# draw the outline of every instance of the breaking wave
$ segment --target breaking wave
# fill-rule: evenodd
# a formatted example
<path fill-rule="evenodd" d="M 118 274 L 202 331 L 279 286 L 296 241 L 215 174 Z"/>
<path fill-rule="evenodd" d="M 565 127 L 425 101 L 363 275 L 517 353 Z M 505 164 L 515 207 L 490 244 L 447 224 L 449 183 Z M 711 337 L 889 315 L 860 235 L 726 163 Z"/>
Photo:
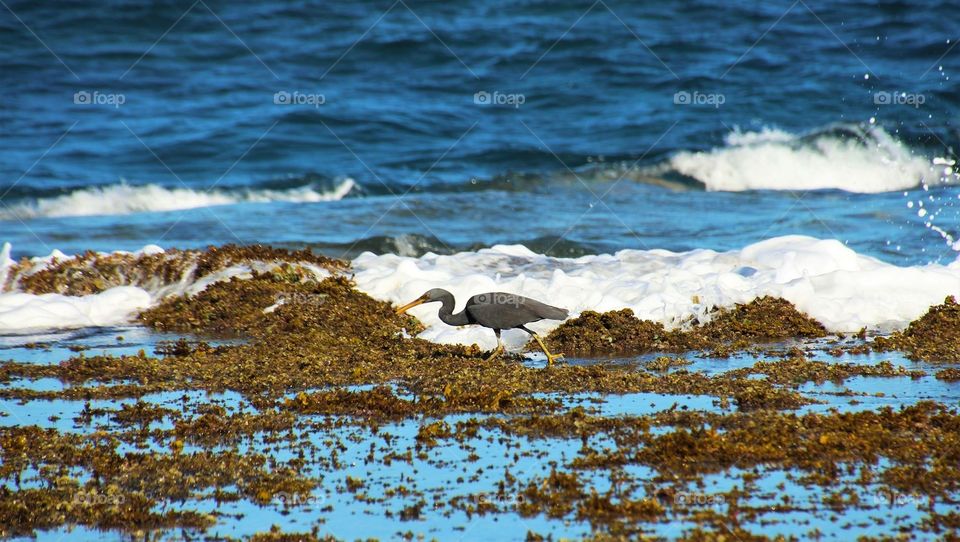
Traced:
<path fill-rule="evenodd" d="M 725 139 L 725 146 L 707 151 L 681 151 L 659 167 L 660 174 L 674 173 L 693 178 L 711 191 L 779 190 L 804 190 L 835 189 L 858 193 L 876 193 L 910 189 L 918 186 L 941 184 L 957 180 L 953 161 L 942 158 L 931 159 L 917 154 L 902 142 L 878 126 L 868 125 L 837 125 L 803 135 L 797 135 L 776 129 L 765 129 L 758 132 L 733 131 Z"/>
<path fill-rule="evenodd" d="M 199 190 L 190 188 L 172 188 L 154 184 L 134 185 L 123 183 L 78 189 L 66 194 L 13 204 L 0 211 L 0 219 L 105 215 L 122 215 L 135 213 L 172 211 L 240 203 L 257 203 L 278 201 L 297 202 L 318 202 L 339 200 L 347 196 L 357 185 L 352 179 L 346 178 L 326 191 L 312 184 L 282 189 L 268 189 L 264 188 Z"/>

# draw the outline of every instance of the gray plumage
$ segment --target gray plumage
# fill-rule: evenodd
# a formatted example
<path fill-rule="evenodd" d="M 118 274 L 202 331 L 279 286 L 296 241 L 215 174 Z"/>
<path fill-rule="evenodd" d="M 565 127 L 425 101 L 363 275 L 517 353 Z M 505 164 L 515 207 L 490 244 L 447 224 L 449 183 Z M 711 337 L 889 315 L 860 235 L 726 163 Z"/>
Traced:
<path fill-rule="evenodd" d="M 472 296 L 467 302 L 465 310 L 474 321 L 482 326 L 497 329 L 508 329 L 519 328 L 525 324 L 545 319 L 556 320 L 562 320 L 567 318 L 568 314 L 567 310 L 549 305 L 536 300 L 521 296 L 499 292 L 491 292 Z"/>
<path fill-rule="evenodd" d="M 454 314 L 455 298 L 450 292 L 438 288 L 430 290 L 421 296 L 424 303 L 441 301 L 442 305 L 438 311 L 440 319 L 449 325 L 458 326 L 476 324 L 496 330 L 522 328 L 526 324 L 545 319 L 562 320 L 568 317 L 568 310 L 549 305 L 533 299 L 505 292 L 491 292 L 472 296 L 467 302 L 463 311 Z"/>

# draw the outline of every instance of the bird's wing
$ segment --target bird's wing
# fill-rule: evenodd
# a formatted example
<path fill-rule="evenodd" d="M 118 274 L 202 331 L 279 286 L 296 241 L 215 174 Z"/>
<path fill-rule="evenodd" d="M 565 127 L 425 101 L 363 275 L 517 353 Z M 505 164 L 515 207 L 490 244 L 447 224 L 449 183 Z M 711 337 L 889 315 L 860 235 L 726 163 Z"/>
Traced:
<path fill-rule="evenodd" d="M 565 319 L 568 314 L 566 310 L 550 306 L 535 300 L 514 294 L 498 292 L 475 295 L 468 300 L 466 310 L 473 320 L 481 325 L 497 329 L 509 329 L 518 327 L 525 324 L 543 319 Z"/>
<path fill-rule="evenodd" d="M 569 312 L 565 309 L 553 306 L 529 298 L 525 298 L 525 305 L 535 312 L 541 319 L 562 320 L 567 319 Z"/>

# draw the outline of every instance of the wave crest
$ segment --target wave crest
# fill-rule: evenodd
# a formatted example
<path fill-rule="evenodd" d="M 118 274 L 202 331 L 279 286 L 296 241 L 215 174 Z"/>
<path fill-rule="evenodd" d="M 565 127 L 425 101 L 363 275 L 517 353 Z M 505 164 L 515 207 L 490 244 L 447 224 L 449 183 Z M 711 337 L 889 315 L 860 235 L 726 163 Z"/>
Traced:
<path fill-rule="evenodd" d="M 796 135 L 780 130 L 767 128 L 758 132 L 733 132 L 725 138 L 726 146 L 708 151 L 686 151 L 678 153 L 668 160 L 665 168 L 700 181 L 707 190 L 716 191 L 837 189 L 857 193 L 880 193 L 948 182 L 955 172 L 935 164 L 939 159 L 932 160 L 915 154 L 899 140 L 877 126 L 839 125 L 804 135 Z"/>
<path fill-rule="evenodd" d="M 82 188 L 65 194 L 12 205 L 0 212 L 0 219 L 108 215 L 122 215 L 135 213 L 172 211 L 249 202 L 256 203 L 277 201 L 300 202 L 337 201 L 348 195 L 357 186 L 353 179 L 345 178 L 329 190 L 323 190 L 311 184 L 285 189 L 229 189 L 199 190 L 188 188 L 172 188 L 154 184 L 138 185 L 119 184 Z"/>

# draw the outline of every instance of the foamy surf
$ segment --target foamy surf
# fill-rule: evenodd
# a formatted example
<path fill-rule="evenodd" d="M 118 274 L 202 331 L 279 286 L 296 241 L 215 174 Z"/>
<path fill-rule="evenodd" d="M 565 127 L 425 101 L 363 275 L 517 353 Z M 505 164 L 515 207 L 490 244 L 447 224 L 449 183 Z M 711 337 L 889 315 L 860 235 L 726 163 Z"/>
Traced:
<path fill-rule="evenodd" d="M 686 252 L 623 250 L 611 255 L 594 255 L 571 259 L 539 255 L 517 244 L 445 256 L 430 254 L 417 258 L 365 253 L 352 262 L 358 287 L 375 297 L 398 303 L 406 302 L 437 286 L 454 292 L 460 307 L 470 295 L 488 291 L 504 291 L 540 299 L 568 309 L 575 315 L 586 310 L 602 312 L 630 307 L 638 317 L 677 327 L 693 321 L 706 322 L 713 308 L 748 302 L 764 295 L 783 297 L 836 333 L 864 329 L 887 332 L 902 328 L 949 295 L 960 295 L 960 264 L 899 267 L 857 253 L 836 240 L 823 240 L 802 236 L 783 236 L 756 243 L 737 251 L 723 252 L 702 249 Z M 496 345 L 493 333 L 472 327 L 452 328 L 439 321 L 436 306 L 425 305 L 411 310 L 427 327 L 421 338 L 444 343 L 478 344 L 487 349 Z M 504 342 L 516 349 L 528 340 L 523 331 L 504 334 Z M 538 332 L 548 332 L 560 323 L 544 321 L 531 325 Z"/>
<path fill-rule="evenodd" d="M 702 152 L 683 151 L 671 157 L 661 170 L 674 171 L 699 181 L 709 191 L 796 190 L 837 189 L 857 193 L 876 193 L 908 189 L 923 185 L 933 185 L 956 181 L 956 171 L 942 158 L 930 159 L 916 154 L 902 142 L 877 126 L 860 126 L 844 125 L 805 135 L 798 135 L 770 128 L 757 132 L 731 132 L 725 139 L 725 146 Z"/>
<path fill-rule="evenodd" d="M 408 302 L 434 286 L 453 291 L 461 307 L 470 295 L 490 291 L 504 291 L 532 297 L 569 309 L 574 316 L 587 309 L 600 312 L 629 308 L 640 318 L 661 322 L 671 328 L 708 321 L 713 309 L 747 302 L 765 295 L 782 297 L 835 332 L 854 332 L 863 328 L 884 333 L 900 329 L 951 294 L 960 296 L 960 261 L 901 268 L 855 252 L 838 241 L 799 236 L 775 237 L 728 253 L 704 249 L 676 253 L 664 250 L 623 250 L 616 253 L 561 259 L 538 254 L 520 245 L 499 245 L 491 248 L 448 255 L 428 254 L 418 257 L 364 253 L 351 263 L 357 287 L 373 297 L 397 303 Z M 15 266 L 8 244 L 0 253 L 0 278 L 9 290 L 0 294 L 0 334 L 79 327 L 117 325 L 132 322 L 138 312 L 170 295 L 194 295 L 213 283 L 233 277 L 248 277 L 252 271 L 269 271 L 277 262 L 246 261 L 197 278 L 115 287 L 95 295 L 69 296 L 56 294 L 32 295 L 17 290 L 14 278 L 7 276 Z M 454 328 L 439 322 L 436 306 L 425 305 L 411 310 L 427 326 L 421 337 L 435 342 L 473 344 L 492 349 L 496 342 L 489 330 L 474 327 Z M 67 256 L 56 252 L 45 258 L 34 258 L 28 266 L 19 265 L 19 273 L 31 273 Z M 504 334 L 506 345 L 517 349 L 528 339 L 523 332 L 509 331 Z M 560 323 L 546 320 L 532 325 L 539 332 L 548 332 Z M 330 271 L 305 265 L 320 280 Z M 158 246 L 144 247 L 146 255 L 163 252 Z M 185 265 L 182 277 L 192 277 L 193 268 Z"/>
<path fill-rule="evenodd" d="M 125 183 L 79 189 L 66 194 L 8 206 L 6 210 L 0 210 L 0 219 L 105 215 L 122 215 L 135 213 L 172 211 L 241 203 L 260 203 L 277 201 L 296 202 L 318 202 L 339 200 L 347 196 L 357 185 L 351 178 L 345 178 L 330 190 L 321 190 L 311 184 L 287 189 L 225 189 L 199 190 L 188 188 L 171 188 L 153 184 L 141 185 L 130 185 Z"/>

